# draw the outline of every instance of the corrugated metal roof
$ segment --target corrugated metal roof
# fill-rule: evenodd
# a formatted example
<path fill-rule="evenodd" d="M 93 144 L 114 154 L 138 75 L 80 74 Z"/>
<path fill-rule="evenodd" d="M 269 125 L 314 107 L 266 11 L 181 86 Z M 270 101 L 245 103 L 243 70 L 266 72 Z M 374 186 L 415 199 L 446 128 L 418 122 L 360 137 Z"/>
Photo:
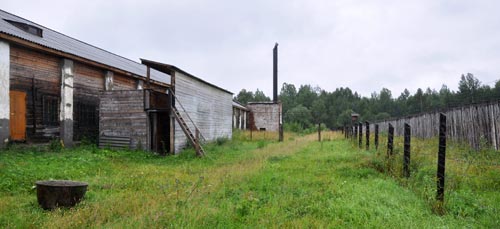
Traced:
<path fill-rule="evenodd" d="M 26 40 L 42 46 L 74 55 L 103 64 L 126 71 L 141 77 L 146 77 L 146 66 L 131 60 L 107 51 L 70 37 L 20 17 L 1 10 L 0 11 L 0 18 L 22 23 L 40 28 L 43 30 L 43 38 L 29 33 L 19 28 L 4 20 L 0 20 L 0 33 L 6 34 Z M 170 84 L 170 76 L 164 73 L 152 69 L 151 74 L 151 79 L 163 83 Z"/>

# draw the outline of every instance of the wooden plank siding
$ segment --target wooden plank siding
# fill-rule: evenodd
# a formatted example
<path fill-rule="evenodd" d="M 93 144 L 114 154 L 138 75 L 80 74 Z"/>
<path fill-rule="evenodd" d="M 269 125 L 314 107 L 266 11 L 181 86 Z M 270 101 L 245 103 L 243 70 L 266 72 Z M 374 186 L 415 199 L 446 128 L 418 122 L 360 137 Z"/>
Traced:
<path fill-rule="evenodd" d="M 142 149 L 149 149 L 148 134 L 148 120 L 146 112 L 144 111 L 143 90 L 122 90 L 118 91 L 105 91 L 101 93 L 100 111 L 99 120 L 99 136 L 124 137 L 130 137 L 130 148 L 136 148 L 140 145 Z"/>
<path fill-rule="evenodd" d="M 120 74 L 115 73 L 114 76 L 114 85 L 113 90 L 135 90 L 136 88 L 136 86 L 137 80 L 128 76 Z"/>
<path fill-rule="evenodd" d="M 443 112 L 447 117 L 447 137 L 456 141 L 462 141 L 466 142 L 474 148 L 479 149 L 485 143 L 498 150 L 500 141 L 500 101 L 492 103 L 470 105 L 452 109 Z M 430 138 L 438 136 L 439 128 L 439 112 L 432 112 L 419 115 L 371 123 L 370 128 L 374 131 L 374 125 L 379 123 L 380 132 L 387 131 L 389 122 L 395 127 L 395 135 L 402 135 L 404 122 L 410 124 L 412 131 L 412 136 L 423 138 Z"/>
<path fill-rule="evenodd" d="M 232 94 L 224 91 L 202 82 L 192 77 L 186 75 L 180 72 L 176 72 L 175 91 L 177 99 L 181 104 L 176 103 L 177 108 L 186 121 L 188 118 L 180 106 L 180 104 L 185 108 L 189 116 L 200 130 L 201 134 L 205 137 L 208 142 L 223 137 L 232 138 Z M 175 152 L 180 152 L 178 151 L 187 145 L 187 139 L 179 124 L 175 121 Z M 194 126 L 188 121 L 187 122 L 190 128 L 194 131 Z"/>

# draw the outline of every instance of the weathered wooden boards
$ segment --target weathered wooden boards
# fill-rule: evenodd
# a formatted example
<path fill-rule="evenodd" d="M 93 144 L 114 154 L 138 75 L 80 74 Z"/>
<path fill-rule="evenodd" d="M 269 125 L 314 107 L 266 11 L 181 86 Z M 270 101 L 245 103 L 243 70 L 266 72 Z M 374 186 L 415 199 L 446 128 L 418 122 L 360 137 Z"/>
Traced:
<path fill-rule="evenodd" d="M 443 112 L 447 117 L 447 137 L 452 140 L 468 142 L 474 148 L 479 149 L 482 145 L 487 144 L 498 150 L 500 141 L 500 101 L 492 103 L 471 105 L 452 109 Z M 412 128 L 412 136 L 422 138 L 429 138 L 438 136 L 439 132 L 439 115 L 441 111 L 396 119 L 387 120 L 380 122 L 375 122 L 370 125 L 372 129 L 377 123 L 380 127 L 382 131 L 387 131 L 389 123 L 393 125 L 395 129 L 395 135 L 403 135 L 404 127 L 404 123 L 408 123 Z"/>
<path fill-rule="evenodd" d="M 47 116 L 52 114 L 52 110 L 48 110 L 50 104 L 55 100 L 56 108 L 55 112 L 58 118 L 58 109 L 59 103 L 61 78 L 60 59 L 58 58 L 14 45 L 10 46 L 10 90 L 27 92 L 26 103 L 26 134 L 27 140 L 34 141 L 44 141 L 59 136 L 59 122 L 49 122 Z"/>
<path fill-rule="evenodd" d="M 118 137 L 126 137 L 130 138 L 130 148 L 141 148 L 146 149 L 148 145 L 147 133 L 148 129 L 147 120 L 147 115 L 144 109 L 143 90 L 131 90 L 127 91 L 124 90 L 120 91 L 106 91 L 101 93 L 99 124 L 99 136 Z"/>
<path fill-rule="evenodd" d="M 23 91 L 27 93 L 26 104 L 26 135 L 28 141 L 45 141 L 60 136 L 60 124 L 58 118 L 61 109 L 58 105 L 55 109 L 51 109 L 52 104 L 58 104 L 61 100 L 61 58 L 18 46 L 12 44 L 10 56 L 11 61 L 10 74 L 10 90 Z M 79 62 L 74 62 L 73 109 L 73 136 L 74 140 L 80 140 L 83 138 L 97 138 L 98 134 L 99 100 L 99 93 L 104 90 L 104 71 Z M 128 90 L 135 89 L 136 83 L 132 78 L 119 74 L 115 74 L 116 82 L 115 84 L 117 89 Z M 50 117 L 54 115 L 58 119 L 54 122 Z"/>
<path fill-rule="evenodd" d="M 208 141 L 214 140 L 218 138 L 225 137 L 232 138 L 232 94 L 214 87 L 184 74 L 180 72 L 175 72 L 176 80 L 175 89 L 176 96 L 184 108 L 186 112 L 182 109 L 178 109 L 182 117 L 190 117 L 199 129 L 204 138 Z M 187 139 L 177 121 L 175 124 L 175 152 L 177 152 L 186 145 Z M 187 123 L 190 129 L 195 130 L 195 128 L 189 121 Z M 181 107 L 177 103 L 176 107 Z"/>

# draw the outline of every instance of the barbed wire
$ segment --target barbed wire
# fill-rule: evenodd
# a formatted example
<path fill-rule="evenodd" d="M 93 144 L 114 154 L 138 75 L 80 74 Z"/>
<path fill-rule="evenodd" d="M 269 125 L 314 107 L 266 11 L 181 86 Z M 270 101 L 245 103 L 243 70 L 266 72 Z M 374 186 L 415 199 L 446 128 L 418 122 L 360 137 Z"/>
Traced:
<path fill-rule="evenodd" d="M 446 159 L 448 161 L 452 161 L 464 164 L 476 165 L 479 166 L 500 167 L 500 162 L 492 162 L 494 161 L 487 162 L 481 161 L 477 161 L 477 157 L 473 157 L 475 156 L 473 155 L 470 156 L 471 159 L 457 157 L 453 157 L 447 156 Z M 437 159 L 439 155 L 436 153 L 412 152 L 410 157 L 429 157 Z M 357 138 L 351 137 L 347 138 L 346 140 L 354 141 L 356 146 L 353 147 L 358 148 L 358 142 L 359 134 Z M 383 144 L 379 144 L 378 150 L 376 151 L 383 151 L 388 149 L 386 145 L 388 144 L 384 143 Z M 400 152 L 396 150 L 392 152 L 395 156 L 400 154 Z M 402 143 L 400 142 L 394 142 L 393 145 L 402 145 Z M 360 150 L 366 149 L 365 148 L 365 142 L 363 142 L 363 146 Z M 365 140 L 364 136 L 362 137 L 363 141 Z M 370 142 L 372 142 L 372 139 L 370 139 Z"/>

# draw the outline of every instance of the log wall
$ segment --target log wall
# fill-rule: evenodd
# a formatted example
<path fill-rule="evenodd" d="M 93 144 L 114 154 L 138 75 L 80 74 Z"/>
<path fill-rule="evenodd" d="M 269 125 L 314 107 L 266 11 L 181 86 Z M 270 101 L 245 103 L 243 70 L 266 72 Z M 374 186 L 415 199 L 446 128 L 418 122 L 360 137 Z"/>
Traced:
<path fill-rule="evenodd" d="M 26 135 L 28 141 L 38 142 L 43 141 L 47 141 L 52 138 L 59 136 L 59 123 L 50 123 L 44 122 L 43 112 L 44 106 L 44 101 L 54 99 L 58 105 L 60 98 L 60 92 L 61 72 L 60 67 L 61 59 L 29 49 L 14 45 L 11 45 L 10 58 L 11 58 L 10 69 L 10 89 L 13 90 L 23 91 L 27 93 L 26 103 Z"/>
<path fill-rule="evenodd" d="M 26 138 L 28 142 L 46 142 L 54 138 L 59 137 L 60 129 L 60 124 L 58 121 L 48 123 L 46 115 L 47 103 L 50 99 L 57 105 L 54 111 L 59 118 L 59 104 L 61 100 L 61 66 L 62 58 L 32 49 L 12 44 L 10 50 L 10 89 L 26 92 L 26 117 L 27 115 Z M 92 140 L 96 140 L 99 134 L 99 110 L 100 96 L 104 88 L 104 83 L 105 70 L 75 61 L 74 65 L 73 118 L 74 140 L 78 141 L 84 138 Z M 137 87 L 137 79 L 118 73 L 114 73 L 114 90 L 135 90 Z M 151 84 L 153 88 L 159 91 L 165 91 L 166 87 L 154 84 Z M 140 104 L 143 103 L 141 99 Z"/>
<path fill-rule="evenodd" d="M 113 90 L 133 90 L 137 88 L 136 83 L 137 85 L 137 80 L 131 77 L 116 73 L 114 75 L 114 85 Z"/>
<path fill-rule="evenodd" d="M 76 62 L 75 61 L 74 68 L 75 75 L 74 80 L 74 110 L 73 114 L 74 120 L 74 140 L 81 140 L 85 138 L 92 140 L 96 140 L 98 135 L 99 125 L 99 93 L 104 90 L 104 71 L 100 69 Z"/>
<path fill-rule="evenodd" d="M 500 135 L 500 101 L 492 103 L 471 105 L 452 109 L 442 112 L 435 112 L 429 113 L 397 119 L 393 119 L 372 123 L 369 127 L 374 130 L 374 124 L 379 124 L 380 132 L 387 131 L 389 122 L 395 127 L 395 135 L 402 135 L 404 130 L 404 123 L 410 124 L 412 129 L 412 136 L 423 138 L 429 138 L 438 136 L 439 132 L 439 113 L 444 113 L 447 117 L 447 138 L 457 141 L 463 141 L 469 143 L 473 148 L 478 149 L 485 143 L 499 151 Z"/>

